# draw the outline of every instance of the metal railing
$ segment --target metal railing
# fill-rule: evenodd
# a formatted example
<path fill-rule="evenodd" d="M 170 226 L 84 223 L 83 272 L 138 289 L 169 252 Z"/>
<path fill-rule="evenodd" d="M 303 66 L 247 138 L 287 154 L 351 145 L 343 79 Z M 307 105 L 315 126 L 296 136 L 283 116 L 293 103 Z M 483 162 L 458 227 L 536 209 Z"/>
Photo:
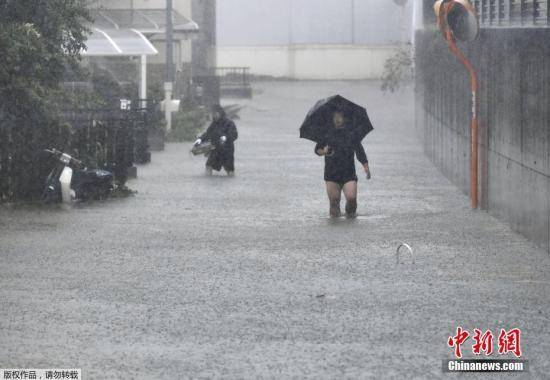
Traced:
<path fill-rule="evenodd" d="M 550 22 L 548 8 L 548 0 L 473 0 L 472 2 L 476 9 L 481 27 L 550 27 Z"/>
<path fill-rule="evenodd" d="M 220 82 L 220 91 L 222 96 L 251 97 L 252 93 L 250 81 L 250 67 L 218 67 L 214 69 L 216 77 L 218 77 Z"/>
<path fill-rule="evenodd" d="M 56 125 L 38 124 L 21 125 L 7 122 L 0 123 L 0 203 L 18 200 L 37 199 L 40 195 L 45 177 L 51 168 L 51 162 L 43 153 L 43 149 L 55 148 L 66 152 L 85 162 L 88 166 L 103 168 L 113 172 L 118 183 L 123 185 L 127 178 L 128 170 L 134 163 L 147 163 L 150 159 L 148 135 L 152 128 L 163 117 L 155 100 L 137 100 L 130 101 L 131 107 L 125 110 L 116 108 L 94 109 L 65 109 L 60 116 L 59 121 Z"/>

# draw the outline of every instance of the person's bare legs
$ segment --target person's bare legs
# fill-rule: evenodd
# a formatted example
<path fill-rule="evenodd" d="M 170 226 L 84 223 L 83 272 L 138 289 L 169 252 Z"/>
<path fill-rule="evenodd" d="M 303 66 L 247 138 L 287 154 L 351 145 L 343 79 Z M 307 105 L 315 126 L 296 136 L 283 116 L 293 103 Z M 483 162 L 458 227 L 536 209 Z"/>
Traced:
<path fill-rule="evenodd" d="M 341 188 L 339 184 L 330 181 L 326 181 L 326 189 L 330 204 L 330 217 L 339 217 L 341 214 L 340 208 Z"/>
<path fill-rule="evenodd" d="M 357 181 L 350 181 L 345 183 L 343 187 L 343 192 L 346 199 L 346 204 L 345 209 L 346 213 L 346 217 L 351 218 L 356 217 L 357 203 Z"/>

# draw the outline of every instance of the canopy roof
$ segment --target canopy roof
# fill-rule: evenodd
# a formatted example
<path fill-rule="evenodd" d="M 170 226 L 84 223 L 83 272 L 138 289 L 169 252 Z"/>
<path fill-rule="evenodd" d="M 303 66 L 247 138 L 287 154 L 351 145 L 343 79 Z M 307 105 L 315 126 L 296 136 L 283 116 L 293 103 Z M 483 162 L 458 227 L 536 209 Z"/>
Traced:
<path fill-rule="evenodd" d="M 101 9 L 94 12 L 94 25 L 100 28 L 112 28 L 116 29 L 123 28 L 135 29 L 145 34 L 152 34 L 165 33 L 166 25 L 166 11 L 162 9 Z M 172 14 L 174 32 L 184 33 L 197 32 L 199 28 L 196 22 L 187 18 L 173 9 Z"/>
<path fill-rule="evenodd" d="M 154 55 L 158 54 L 158 52 L 148 39 L 139 31 L 134 29 L 105 29 L 96 27 L 92 27 L 92 32 L 87 41 L 87 46 L 86 50 L 82 52 L 82 56 L 131 56 Z"/>

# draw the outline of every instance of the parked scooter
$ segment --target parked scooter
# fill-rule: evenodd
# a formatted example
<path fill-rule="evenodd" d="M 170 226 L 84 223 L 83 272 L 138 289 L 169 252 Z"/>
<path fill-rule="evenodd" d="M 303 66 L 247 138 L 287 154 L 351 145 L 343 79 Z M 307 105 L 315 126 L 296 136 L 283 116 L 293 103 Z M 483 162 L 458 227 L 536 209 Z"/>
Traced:
<path fill-rule="evenodd" d="M 114 177 L 111 172 L 99 169 L 87 169 L 82 162 L 74 158 L 67 154 L 54 149 L 44 151 L 55 156 L 58 162 L 47 177 L 45 187 L 43 193 L 42 198 L 45 203 L 61 202 L 66 203 L 70 203 L 76 200 L 102 199 L 108 196 L 113 190 Z"/>

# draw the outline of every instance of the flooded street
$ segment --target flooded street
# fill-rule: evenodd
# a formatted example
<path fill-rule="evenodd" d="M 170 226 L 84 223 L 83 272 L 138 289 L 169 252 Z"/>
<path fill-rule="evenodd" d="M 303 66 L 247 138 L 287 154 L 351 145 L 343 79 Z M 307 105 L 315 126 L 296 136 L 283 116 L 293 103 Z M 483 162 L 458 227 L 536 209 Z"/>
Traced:
<path fill-rule="evenodd" d="M 78 205 L 69 209 L 0 206 L 0 362 L 23 367 L 82 368 L 84 378 L 176 378 L 181 377 L 281 378 L 440 377 L 442 360 L 453 355 L 446 342 L 459 325 L 468 330 L 521 327 L 524 353 L 531 375 L 540 378 L 549 373 L 550 262 L 548 254 L 484 212 L 471 210 L 468 198 L 446 179 L 424 154 L 414 126 L 414 103 L 411 89 L 392 95 L 381 94 L 378 81 L 282 82 L 255 82 L 253 100 L 235 101 L 245 106 L 239 114 L 235 177 L 204 175 L 204 158 L 189 155 L 191 144 L 168 144 L 165 151 L 153 153 L 152 164 L 138 167 L 138 178 L 127 185 L 138 192 L 134 197 Z M 298 138 L 298 129 L 314 100 L 337 93 L 366 106 L 375 129 L 364 141 L 373 176 L 369 182 L 359 170 L 358 219 L 330 220 L 323 178 L 323 160 L 313 153 L 314 143 Z M 401 241 L 412 245 L 415 264 L 405 254 L 402 264 L 396 265 L 396 250 Z"/>

